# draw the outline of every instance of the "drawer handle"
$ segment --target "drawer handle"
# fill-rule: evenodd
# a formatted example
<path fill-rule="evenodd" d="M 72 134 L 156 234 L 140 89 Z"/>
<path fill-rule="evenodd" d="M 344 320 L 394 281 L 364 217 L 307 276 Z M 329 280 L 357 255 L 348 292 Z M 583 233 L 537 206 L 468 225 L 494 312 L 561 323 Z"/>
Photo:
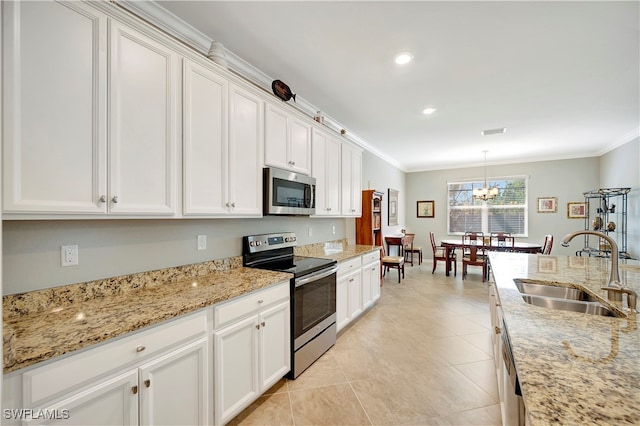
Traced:
<path fill-rule="evenodd" d="M 148 389 L 150 386 L 150 379 L 146 379 L 144 382 L 145 385 Z"/>
<path fill-rule="evenodd" d="M 144 346 L 139 346 L 137 347 L 136 348 L 136 352 L 141 352 L 145 350 L 147 348 Z"/>
<path fill-rule="evenodd" d="M 134 395 L 137 394 L 138 390 L 138 386 L 136 386 L 138 385 L 134 386 L 130 389 L 132 389 L 132 392 Z"/>
<path fill-rule="evenodd" d="M 259 299 L 258 302 L 260 304 L 264 302 L 264 300 L 263 299 Z"/>

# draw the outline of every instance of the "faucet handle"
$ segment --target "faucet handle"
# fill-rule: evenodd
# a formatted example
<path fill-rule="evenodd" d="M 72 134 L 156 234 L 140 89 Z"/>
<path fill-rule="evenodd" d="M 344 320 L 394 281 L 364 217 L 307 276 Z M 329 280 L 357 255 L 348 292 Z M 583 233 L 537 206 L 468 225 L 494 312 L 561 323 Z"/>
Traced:
<path fill-rule="evenodd" d="M 615 293 L 622 294 L 627 294 L 627 300 L 628 308 L 632 311 L 636 312 L 637 302 L 637 294 L 634 290 L 627 288 L 622 287 L 618 288 L 614 287 L 601 287 L 601 289 Z"/>

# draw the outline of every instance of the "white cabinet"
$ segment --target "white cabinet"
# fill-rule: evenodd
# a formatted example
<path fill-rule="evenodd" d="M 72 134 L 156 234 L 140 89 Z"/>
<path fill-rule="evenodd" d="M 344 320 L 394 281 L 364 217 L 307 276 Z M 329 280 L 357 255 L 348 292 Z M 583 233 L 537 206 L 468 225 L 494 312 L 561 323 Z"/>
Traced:
<path fill-rule="evenodd" d="M 290 322 L 289 281 L 224 303 L 215 307 L 214 356 L 214 386 L 215 424 L 223 424 L 229 421 L 280 379 L 290 371 Z"/>
<path fill-rule="evenodd" d="M 83 2 L 3 2 L 3 34 L 5 42 L 3 73 L 4 97 L 4 212 L 11 213 L 84 215 L 107 214 L 137 216 L 175 215 L 176 200 L 177 94 L 179 87 L 179 55 L 156 40 L 111 19 Z"/>
<path fill-rule="evenodd" d="M 361 183 L 362 179 L 361 175 L 362 165 L 362 151 L 354 146 L 347 143 L 342 143 L 342 156 L 341 160 L 342 168 L 342 205 L 341 207 L 343 216 L 349 216 L 360 217 L 362 212 L 361 189 Z"/>
<path fill-rule="evenodd" d="M 341 212 L 340 208 L 341 194 L 341 141 L 338 140 L 317 129 L 312 128 L 312 175 L 316 180 L 316 216 L 340 216 Z"/>
<path fill-rule="evenodd" d="M 380 297 L 380 261 L 379 252 L 376 252 L 362 256 L 362 264 L 363 262 L 362 271 L 362 302 L 363 308 L 366 309 L 374 304 Z"/>
<path fill-rule="evenodd" d="M 177 103 L 177 92 L 180 84 L 179 55 L 155 40 L 112 19 L 110 23 L 109 94 L 109 185 L 108 194 L 109 214 L 143 214 L 173 215 L 176 211 L 176 151 L 178 142 Z"/>
<path fill-rule="evenodd" d="M 202 311 L 135 333 L 130 336 L 92 348 L 42 366 L 36 366 L 11 377 L 8 391 L 21 393 L 22 399 L 12 398 L 11 403 L 23 408 L 55 414 L 50 424 L 107 425 L 164 424 L 209 424 L 211 409 L 209 393 L 209 345 L 207 337 L 207 313 Z M 33 424 L 40 424 L 43 419 L 33 419 Z"/>
<path fill-rule="evenodd" d="M 336 314 L 337 318 L 336 323 L 338 332 L 359 315 L 362 311 L 361 269 L 362 265 L 360 256 L 338 264 L 338 269 L 336 286 Z"/>
<path fill-rule="evenodd" d="M 300 118 L 268 102 L 265 107 L 265 164 L 279 168 L 309 175 L 311 171 L 311 125 Z"/>
<path fill-rule="evenodd" d="M 262 166 L 262 129 L 263 125 L 262 100 L 239 87 L 229 84 L 228 80 L 209 69 L 185 58 L 183 69 L 184 87 L 183 95 L 184 115 L 183 132 L 184 196 L 183 215 L 188 216 L 262 216 L 261 170 Z"/>
<path fill-rule="evenodd" d="M 3 148 L 3 209 L 7 213 L 34 212 L 61 213 L 106 213 L 106 203 L 100 202 L 101 196 L 106 194 L 106 173 L 107 161 L 106 138 L 107 44 L 107 17 L 80 2 L 2 2 L 3 14 Z"/>

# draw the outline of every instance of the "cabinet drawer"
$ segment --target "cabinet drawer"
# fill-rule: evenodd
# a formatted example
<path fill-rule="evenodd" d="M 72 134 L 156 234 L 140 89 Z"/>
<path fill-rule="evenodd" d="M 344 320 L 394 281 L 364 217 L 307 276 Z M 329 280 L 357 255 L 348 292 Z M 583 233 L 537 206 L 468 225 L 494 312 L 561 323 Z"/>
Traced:
<path fill-rule="evenodd" d="M 173 347 L 179 343 L 201 336 L 206 336 L 207 328 L 207 316 L 205 311 L 202 311 L 152 328 L 118 340 L 68 357 L 28 371 L 23 374 L 23 400 L 25 408 L 36 408 L 69 391 L 87 385 L 94 385 L 98 378 L 116 370 L 153 355 L 157 355 Z"/>
<path fill-rule="evenodd" d="M 338 265 L 338 275 L 342 275 L 347 274 L 353 271 L 361 268 L 362 262 L 361 256 L 356 258 L 341 262 Z"/>
<path fill-rule="evenodd" d="M 290 292 L 290 282 L 286 281 L 263 290 L 256 291 L 249 294 L 241 296 L 220 304 L 214 307 L 214 328 L 217 329 L 231 322 L 258 311 L 269 305 L 289 298 Z"/>
<path fill-rule="evenodd" d="M 378 251 L 374 251 L 376 252 L 369 253 L 362 256 L 362 263 L 363 265 L 380 260 L 380 252 Z"/>

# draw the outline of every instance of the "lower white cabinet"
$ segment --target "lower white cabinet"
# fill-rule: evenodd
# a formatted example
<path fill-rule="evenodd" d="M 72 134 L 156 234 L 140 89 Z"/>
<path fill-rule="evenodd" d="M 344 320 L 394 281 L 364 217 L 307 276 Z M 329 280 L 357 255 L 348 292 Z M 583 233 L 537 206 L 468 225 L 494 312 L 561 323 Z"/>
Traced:
<path fill-rule="evenodd" d="M 380 273 L 379 252 L 376 251 L 339 263 L 338 268 L 336 295 L 336 304 L 337 330 L 339 331 L 359 316 L 365 310 L 373 305 L 380 297 Z"/>
<path fill-rule="evenodd" d="M 215 316 L 216 328 L 213 334 L 214 344 L 214 400 L 215 424 L 224 424 L 233 418 L 290 371 L 290 315 L 289 282 L 287 281 L 270 288 L 237 298 L 215 307 Z"/>
<path fill-rule="evenodd" d="M 5 375 L 3 387 L 3 410 L 26 409 L 7 418 L 7 412 L 3 411 L 5 424 L 45 424 L 68 425 L 134 425 L 161 424 L 206 425 L 210 423 L 209 383 L 210 367 L 207 333 L 207 312 L 201 311 L 96 347 L 63 358 L 45 365 L 27 369 L 23 372 Z"/>

